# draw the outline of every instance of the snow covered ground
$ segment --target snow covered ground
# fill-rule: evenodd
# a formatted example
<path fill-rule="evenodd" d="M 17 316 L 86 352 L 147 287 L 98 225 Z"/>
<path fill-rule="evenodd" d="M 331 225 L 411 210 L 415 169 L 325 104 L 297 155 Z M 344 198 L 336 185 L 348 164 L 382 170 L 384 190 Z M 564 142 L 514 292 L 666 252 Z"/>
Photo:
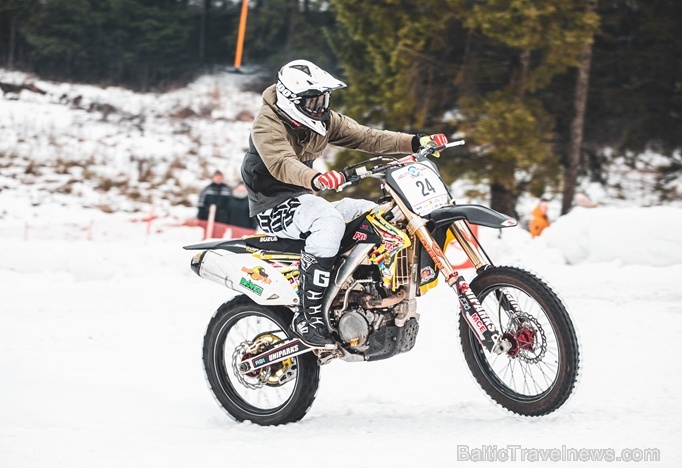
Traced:
<path fill-rule="evenodd" d="M 658 449 L 660 462 L 613 462 L 609 466 L 679 466 L 682 405 L 680 361 L 676 341 L 682 329 L 682 237 L 682 209 L 602 208 L 578 211 L 566 216 L 533 241 L 521 228 L 481 233 L 490 253 L 497 262 L 522 264 L 546 277 L 567 303 L 582 340 L 583 374 L 575 395 L 563 408 L 545 418 L 527 419 L 511 415 L 491 403 L 471 378 L 462 358 L 451 291 L 440 286 L 420 300 L 421 330 L 415 350 L 389 360 L 366 364 L 334 362 L 322 369 L 321 389 L 311 411 L 300 423 L 268 428 L 233 422 L 217 407 L 204 381 L 200 351 L 206 324 L 216 307 L 230 296 L 230 291 L 196 276 L 189 270 L 190 253 L 180 247 L 202 239 L 198 228 L 170 227 L 160 219 L 148 235 L 144 223 L 130 223 L 131 216 L 95 215 L 94 210 L 56 206 L 42 207 L 44 215 L 86 225 L 96 218 L 93 239 L 23 238 L 21 223 L 10 215 L 0 250 L 0 467 L 166 467 L 279 465 L 295 467 L 459 466 L 458 456 L 516 458 L 512 465 L 526 465 L 537 457 L 576 453 L 578 449 L 592 449 L 591 456 L 621 456 L 622 449 L 642 449 L 626 453 L 644 457 L 646 449 Z M 592 466 L 598 463 L 537 461 L 529 466 Z M 4 199 L 9 214 L 25 210 L 22 199 Z"/>

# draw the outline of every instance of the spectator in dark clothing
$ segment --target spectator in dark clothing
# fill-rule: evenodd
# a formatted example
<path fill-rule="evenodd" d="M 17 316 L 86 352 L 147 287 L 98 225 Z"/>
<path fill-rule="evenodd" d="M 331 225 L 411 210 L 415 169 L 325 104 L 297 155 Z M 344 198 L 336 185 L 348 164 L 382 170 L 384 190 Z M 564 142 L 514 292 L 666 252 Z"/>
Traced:
<path fill-rule="evenodd" d="M 250 217 L 249 213 L 248 192 L 243 182 L 241 182 L 236 185 L 232 191 L 232 195 L 228 206 L 229 212 L 229 224 L 236 226 L 255 230 L 257 227 L 257 221 L 255 217 Z"/>
<path fill-rule="evenodd" d="M 229 224 L 229 204 L 231 196 L 231 188 L 223 182 L 223 173 L 216 170 L 212 177 L 212 182 L 201 191 L 199 197 L 197 218 L 201 220 L 207 220 L 209 216 L 209 212 L 211 205 L 216 205 L 216 213 L 214 221 L 218 223 Z"/>

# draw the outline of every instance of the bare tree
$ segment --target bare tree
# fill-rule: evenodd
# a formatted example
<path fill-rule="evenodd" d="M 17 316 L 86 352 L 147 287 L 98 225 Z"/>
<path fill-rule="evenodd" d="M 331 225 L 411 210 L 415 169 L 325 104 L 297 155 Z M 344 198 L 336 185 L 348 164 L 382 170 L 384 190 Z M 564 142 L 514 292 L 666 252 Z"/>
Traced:
<path fill-rule="evenodd" d="M 587 101 L 590 70 L 592 58 L 593 38 L 593 34 L 590 34 L 583 47 L 579 60 L 579 66 L 574 98 L 574 112 L 575 112 L 570 131 L 570 140 L 568 156 L 568 164 L 564 176 L 564 185 L 561 215 L 568 213 L 571 209 L 576 189 L 578 170 L 580 165 L 585 117 L 585 113 Z M 587 0 L 587 14 L 596 12 L 598 0 Z"/>

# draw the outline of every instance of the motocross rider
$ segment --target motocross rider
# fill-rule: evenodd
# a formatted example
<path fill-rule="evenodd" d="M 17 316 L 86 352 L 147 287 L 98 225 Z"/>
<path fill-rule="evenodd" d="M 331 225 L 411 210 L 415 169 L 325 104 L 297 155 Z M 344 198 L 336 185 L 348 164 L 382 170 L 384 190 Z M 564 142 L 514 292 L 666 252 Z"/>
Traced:
<path fill-rule="evenodd" d="M 331 92 L 347 85 L 307 60 L 294 60 L 279 69 L 276 83 L 267 88 L 262 95 L 263 103 L 254 120 L 249 140 L 249 149 L 243 160 L 241 171 L 248 193 L 250 216 L 256 216 L 260 227 L 265 232 L 282 238 L 306 240 L 299 267 L 299 288 L 300 304 L 291 327 L 303 341 L 311 346 L 332 348 L 336 346 L 325 326 L 322 313 L 322 297 L 331 280 L 331 272 L 344 232 L 346 223 L 376 205 L 372 202 L 347 198 L 338 202 L 330 203 L 315 193 L 327 189 L 335 189 L 345 182 L 343 174 L 333 170 L 321 173 L 312 167 L 314 160 L 320 156 L 328 144 L 378 154 L 414 153 L 421 147 L 435 143 L 440 145 L 447 141 L 442 134 L 427 136 L 377 130 L 363 126 L 348 117 L 331 110 L 329 106 Z"/>

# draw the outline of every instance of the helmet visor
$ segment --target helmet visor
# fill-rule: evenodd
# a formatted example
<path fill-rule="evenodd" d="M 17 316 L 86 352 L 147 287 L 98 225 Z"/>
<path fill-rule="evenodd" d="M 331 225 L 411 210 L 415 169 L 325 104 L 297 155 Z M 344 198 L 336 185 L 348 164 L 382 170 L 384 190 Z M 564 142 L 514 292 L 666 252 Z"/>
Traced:
<path fill-rule="evenodd" d="M 304 97 L 301 104 L 301 108 L 312 117 L 321 117 L 325 113 L 329 106 L 330 96 L 330 92 L 326 92 L 320 95 L 312 96 L 308 96 Z"/>

